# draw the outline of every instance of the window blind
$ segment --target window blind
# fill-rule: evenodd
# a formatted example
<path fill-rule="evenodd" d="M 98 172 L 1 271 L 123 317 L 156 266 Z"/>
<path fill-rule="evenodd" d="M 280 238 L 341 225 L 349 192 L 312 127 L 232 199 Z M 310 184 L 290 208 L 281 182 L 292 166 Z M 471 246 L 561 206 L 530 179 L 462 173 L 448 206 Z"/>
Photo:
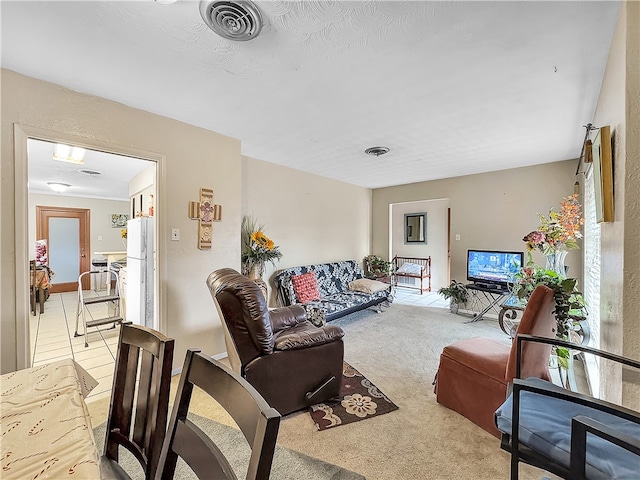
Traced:
<path fill-rule="evenodd" d="M 588 310 L 588 322 L 591 334 L 589 345 L 599 349 L 600 343 L 600 275 L 601 256 L 600 227 L 596 220 L 596 211 L 594 181 L 593 169 L 589 169 L 585 177 L 583 214 L 585 219 L 583 244 L 584 250 L 583 275 L 584 281 L 583 294 Z M 597 362 L 593 355 L 586 355 L 586 363 L 587 373 L 592 393 L 597 396 L 599 391 L 599 370 Z"/>

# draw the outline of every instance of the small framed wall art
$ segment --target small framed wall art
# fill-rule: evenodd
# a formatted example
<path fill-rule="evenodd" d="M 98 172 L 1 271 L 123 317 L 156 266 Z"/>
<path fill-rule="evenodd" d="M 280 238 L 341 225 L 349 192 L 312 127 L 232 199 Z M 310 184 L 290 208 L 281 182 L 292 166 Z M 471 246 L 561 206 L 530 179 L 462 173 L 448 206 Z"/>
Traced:
<path fill-rule="evenodd" d="M 125 214 L 112 214 L 111 217 L 111 228 L 124 228 L 127 226 L 127 222 L 129 219 L 129 215 Z"/>

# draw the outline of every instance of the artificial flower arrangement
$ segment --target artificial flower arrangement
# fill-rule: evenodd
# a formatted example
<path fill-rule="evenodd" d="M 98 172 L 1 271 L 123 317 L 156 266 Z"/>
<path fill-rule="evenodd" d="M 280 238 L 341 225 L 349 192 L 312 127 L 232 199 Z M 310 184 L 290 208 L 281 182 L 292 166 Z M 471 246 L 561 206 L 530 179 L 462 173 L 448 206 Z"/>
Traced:
<path fill-rule="evenodd" d="M 562 199 L 559 213 L 551 209 L 548 216 L 538 214 L 540 221 L 540 227 L 523 238 L 528 250 L 528 262 L 514 277 L 512 294 L 525 303 L 538 285 L 544 285 L 552 289 L 554 293 L 555 307 L 554 313 L 557 323 L 557 336 L 564 339 L 568 339 L 569 330 L 575 329 L 576 319 L 586 317 L 586 304 L 581 292 L 576 289 L 577 279 L 573 278 L 566 278 L 553 270 L 535 265 L 531 256 L 531 251 L 538 250 L 547 256 L 556 254 L 562 251 L 579 248 L 576 240 L 582 237 L 580 228 L 584 223 L 577 193 Z"/>
<path fill-rule="evenodd" d="M 547 256 L 562 250 L 578 249 L 579 247 L 576 240 L 582 237 L 580 229 L 584 223 L 584 219 L 581 214 L 581 207 L 577 199 L 578 195 L 574 194 L 564 198 L 560 205 L 559 213 L 551 209 L 547 217 L 539 213 L 540 225 L 538 229 L 529 233 L 523 239 L 526 243 L 529 252 L 537 249 Z"/>
<path fill-rule="evenodd" d="M 241 238 L 242 244 L 241 257 L 243 274 L 246 275 L 253 270 L 257 269 L 257 275 L 263 276 L 265 262 L 270 262 L 275 266 L 277 260 L 283 256 L 279 249 L 270 238 L 263 233 L 264 225 L 258 225 L 254 218 L 248 216 L 244 216 L 242 221 L 241 230 Z"/>

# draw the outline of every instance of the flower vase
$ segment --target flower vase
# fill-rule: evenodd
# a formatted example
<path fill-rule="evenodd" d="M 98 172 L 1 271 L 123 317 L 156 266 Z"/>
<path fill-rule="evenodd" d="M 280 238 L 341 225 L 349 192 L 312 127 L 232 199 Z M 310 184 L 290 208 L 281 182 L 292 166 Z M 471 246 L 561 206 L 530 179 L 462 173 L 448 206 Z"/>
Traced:
<path fill-rule="evenodd" d="M 551 254 L 546 255 L 546 269 L 556 272 L 562 279 L 566 278 L 565 258 L 568 251 L 562 250 Z"/>
<path fill-rule="evenodd" d="M 262 278 L 262 274 L 264 267 L 263 265 L 253 265 L 249 271 L 247 275 L 249 279 L 256 283 L 260 288 L 266 300 L 267 298 L 267 287 L 266 283 Z"/>
<path fill-rule="evenodd" d="M 261 270 L 259 265 L 253 265 L 249 271 L 248 272 L 247 276 L 249 279 L 254 281 L 260 279 L 260 281 L 262 276 L 260 270 Z"/>

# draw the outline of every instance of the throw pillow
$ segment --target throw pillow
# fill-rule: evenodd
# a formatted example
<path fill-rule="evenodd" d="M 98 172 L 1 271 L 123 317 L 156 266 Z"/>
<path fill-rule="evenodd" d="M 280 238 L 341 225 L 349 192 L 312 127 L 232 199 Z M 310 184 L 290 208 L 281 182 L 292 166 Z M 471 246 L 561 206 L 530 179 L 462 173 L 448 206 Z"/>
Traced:
<path fill-rule="evenodd" d="M 404 262 L 398 270 L 397 273 L 402 273 L 412 275 L 421 275 L 422 269 L 423 267 L 420 265 L 408 262 Z"/>
<path fill-rule="evenodd" d="M 356 291 L 364 293 L 372 294 L 380 291 L 389 289 L 389 284 L 375 280 L 363 278 L 349 282 L 348 287 L 349 290 Z"/>
<path fill-rule="evenodd" d="M 316 278 L 314 272 L 309 272 L 301 275 L 295 275 L 291 277 L 296 298 L 298 303 L 306 303 L 313 300 L 318 300 L 320 297 Z"/>

